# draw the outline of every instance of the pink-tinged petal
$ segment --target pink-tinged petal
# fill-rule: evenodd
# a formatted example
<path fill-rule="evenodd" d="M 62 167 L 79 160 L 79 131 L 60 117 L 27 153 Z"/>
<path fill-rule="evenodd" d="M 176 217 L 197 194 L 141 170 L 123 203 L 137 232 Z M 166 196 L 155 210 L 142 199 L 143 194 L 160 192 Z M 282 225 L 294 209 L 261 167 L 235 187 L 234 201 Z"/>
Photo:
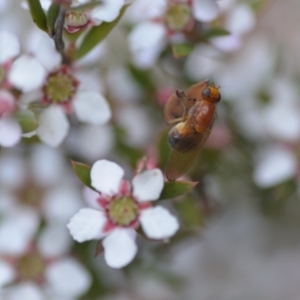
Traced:
<path fill-rule="evenodd" d="M 92 281 L 90 275 L 85 268 L 74 259 L 70 258 L 67 258 L 56 261 L 48 266 L 45 272 L 46 281 L 51 289 L 54 293 L 59 295 L 64 299 L 64 297 L 74 299 L 78 297 L 87 291 L 90 286 Z"/>
<path fill-rule="evenodd" d="M 124 175 L 124 170 L 120 166 L 113 162 L 106 160 L 100 160 L 93 164 L 90 175 L 91 177 L 91 183 L 94 188 L 105 195 L 112 195 L 117 193 L 122 179 Z"/>
<path fill-rule="evenodd" d="M 141 211 L 140 222 L 146 235 L 152 239 L 164 239 L 168 238 L 172 236 L 176 233 L 179 228 L 179 222 L 169 211 L 164 208 L 160 206 L 156 206 L 156 207 L 148 209 Z"/>
<path fill-rule="evenodd" d="M 121 9 L 125 3 L 125 1 L 123 0 L 104 0 L 100 5 L 95 7 L 91 12 L 90 17 L 93 23 L 98 24 L 99 24 L 103 21 L 107 22 L 111 22 L 118 17 L 119 14 Z"/>
<path fill-rule="evenodd" d="M 0 120 L 0 145 L 4 147 L 12 147 L 16 145 L 20 140 L 21 138 L 22 130 L 20 126 L 13 118 L 7 117 L 1 117 Z"/>
<path fill-rule="evenodd" d="M 15 106 L 15 97 L 9 92 L 5 90 L 0 90 L 0 119 L 2 115 L 6 113 L 11 113 L 13 110 Z"/>
<path fill-rule="evenodd" d="M 153 170 L 148 170 L 135 176 L 132 181 L 133 189 L 133 194 L 137 199 L 139 201 L 146 201 L 157 200 L 159 197 L 164 186 L 164 179 L 161 170 L 157 169 L 151 169 Z"/>
<path fill-rule="evenodd" d="M 254 180 L 258 186 L 266 188 L 273 186 L 290 178 L 296 174 L 297 166 L 297 160 L 294 153 L 289 150 L 279 146 L 275 146 L 264 150 L 258 154 L 258 158 L 256 163 L 254 172 L 253 176 Z"/>
<path fill-rule="evenodd" d="M 49 146 L 56 147 L 60 145 L 63 141 L 67 135 L 69 130 L 69 123 L 63 109 L 59 106 L 51 106 L 42 112 L 39 117 L 39 126 L 37 130 L 37 134 L 42 141 Z"/>
<path fill-rule="evenodd" d="M 163 25 L 159 23 L 149 22 L 144 22 L 140 24 L 134 27 L 134 28 L 129 35 L 129 46 L 132 52 L 134 53 L 140 50 L 155 47 L 163 41 L 166 35 L 166 29 Z"/>
<path fill-rule="evenodd" d="M 118 228 L 108 235 L 103 241 L 104 253 L 104 257 L 106 262 L 110 267 L 118 269 L 123 267 L 129 264 L 134 258 L 137 252 L 137 246 L 135 242 L 135 238 L 136 234 L 133 229 L 122 229 Z"/>
<path fill-rule="evenodd" d="M 20 45 L 18 39 L 14 34 L 4 31 L 0 31 L 0 64 L 2 64 L 8 61 L 19 54 L 20 52 Z"/>
<path fill-rule="evenodd" d="M 94 209 L 88 208 L 83 208 L 75 215 L 71 219 L 67 226 L 74 240 L 81 243 L 82 242 L 94 239 L 99 239 L 103 237 L 103 229 L 106 222 L 106 216 L 102 211 L 98 211 Z"/>
<path fill-rule="evenodd" d="M 193 13 L 195 18 L 199 21 L 205 22 L 209 22 L 213 20 L 217 17 L 219 13 L 219 9 L 218 5 L 215 0 L 195 0 L 192 2 L 193 8 Z"/>
<path fill-rule="evenodd" d="M 37 244 L 38 250 L 42 257 L 47 258 L 53 258 L 60 257 L 65 254 L 67 254 L 70 249 L 72 245 L 72 240 L 67 229 L 64 225 L 58 223 L 54 223 L 47 226 L 41 233 L 38 239 Z M 55 243 L 52 242 L 55 241 Z"/>
<path fill-rule="evenodd" d="M 1 260 L 0 263 L 0 291 L 2 287 L 10 283 L 16 278 L 16 274 L 14 268 L 9 264 L 4 261 Z"/>
<path fill-rule="evenodd" d="M 73 100 L 73 105 L 75 112 L 77 116 L 80 121 L 96 125 L 101 124 L 105 124 L 110 119 L 111 115 L 111 111 L 109 106 L 105 98 L 100 94 L 96 92 L 88 91 L 79 91 Z"/>
<path fill-rule="evenodd" d="M 84 198 L 88 205 L 93 208 L 97 209 L 102 210 L 102 206 L 100 205 L 99 201 L 98 201 L 101 197 L 99 193 L 87 187 L 84 187 L 83 192 Z"/>
<path fill-rule="evenodd" d="M 42 86 L 46 76 L 46 72 L 44 68 L 36 58 L 27 55 L 23 55 L 14 61 L 8 73 L 8 79 L 10 83 L 23 92 L 28 92 L 33 90 Z"/>
<path fill-rule="evenodd" d="M 23 300 L 45 300 L 45 296 L 40 287 L 36 284 L 28 281 L 28 282 L 18 284 L 11 287 L 6 290 L 8 290 L 6 295 L 9 296 L 5 299 L 14 300 L 18 300 L 22 299 Z"/>

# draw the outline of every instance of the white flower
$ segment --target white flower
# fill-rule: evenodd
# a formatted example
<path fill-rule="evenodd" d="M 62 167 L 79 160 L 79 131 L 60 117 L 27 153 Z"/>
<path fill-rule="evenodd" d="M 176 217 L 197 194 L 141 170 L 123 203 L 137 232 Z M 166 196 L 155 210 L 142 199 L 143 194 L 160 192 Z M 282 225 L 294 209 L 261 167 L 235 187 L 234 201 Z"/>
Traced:
<path fill-rule="evenodd" d="M 72 33 L 76 32 L 85 27 L 89 25 L 98 25 L 103 22 L 111 22 L 116 19 L 119 15 L 121 8 L 124 6 L 125 2 L 124 0 L 103 0 L 100 4 L 91 9 L 73 10 L 68 11 L 66 15 L 65 26 L 66 30 Z M 83 5 L 90 2 L 86 0 L 73 0 L 71 7 L 78 7 L 79 5 Z"/>
<path fill-rule="evenodd" d="M 209 22 L 214 20 L 217 17 L 219 13 L 219 8 L 217 3 L 213 0 L 193 0 L 192 3 L 194 17 L 199 21 L 205 22 Z"/>
<path fill-rule="evenodd" d="M 20 141 L 22 132 L 21 127 L 15 119 L 12 114 L 15 107 L 15 100 L 13 95 L 9 92 L 5 90 L 0 90 L 0 146 L 7 147 L 12 147 L 16 145 Z"/>
<path fill-rule="evenodd" d="M 138 23 L 134 28 L 129 35 L 129 47 L 133 55 L 133 60 L 136 65 L 143 68 L 148 68 L 152 66 L 161 52 L 165 47 L 168 40 L 172 43 L 172 41 L 184 40 L 183 30 L 189 30 L 196 20 L 202 22 L 207 22 L 211 21 L 217 17 L 219 13 L 219 8 L 215 0 L 194 0 L 190 2 L 186 1 L 180 1 L 173 3 L 171 1 L 163 0 L 147 1 L 149 0 L 137 0 L 132 5 L 129 10 L 130 17 L 128 18 Z"/>
<path fill-rule="evenodd" d="M 17 56 L 20 52 L 20 46 L 19 41 L 17 37 L 11 33 L 4 31 L 0 31 L 0 64 L 3 64 L 10 61 L 13 58 Z"/>
<path fill-rule="evenodd" d="M 27 247 L 22 252 L 18 253 L 1 249 L 0 254 L 8 254 L 12 259 L 6 261 L 6 256 L 0 257 L 0 290 L 5 299 L 23 299 L 27 300 L 38 299 L 53 299 L 55 296 L 58 299 L 67 299 L 76 298 L 86 292 L 92 282 L 89 274 L 86 270 L 79 262 L 72 258 L 65 256 L 71 247 L 69 236 L 62 225 L 56 224 L 45 227 L 39 236 L 35 250 L 30 250 L 29 243 L 33 237 L 34 232 L 31 233 L 31 237 L 27 241 Z M 11 231 L 9 239 L 16 239 L 21 237 L 16 235 L 16 232 Z M 39 284 L 43 279 L 43 285 Z"/>
<path fill-rule="evenodd" d="M 225 52 L 231 52 L 239 49 L 242 44 L 242 37 L 247 33 L 253 29 L 255 25 L 255 16 L 253 11 L 249 5 L 245 4 L 241 4 L 237 5 L 233 5 L 230 10 L 226 14 L 226 18 L 224 26 L 225 30 L 226 28 L 231 34 L 226 36 L 218 37 L 211 39 L 211 43 L 217 48 Z"/>
<path fill-rule="evenodd" d="M 281 146 L 275 146 L 277 145 L 264 149 L 258 153 L 253 176 L 254 180 L 258 186 L 266 188 L 273 186 L 291 178 L 296 174 L 297 168 L 297 160 L 293 152 Z"/>
<path fill-rule="evenodd" d="M 23 92 L 28 92 L 33 90 L 39 88 L 41 103 L 50 106 L 44 110 L 39 116 L 39 126 L 37 130 L 37 134 L 44 143 L 52 147 L 57 147 L 64 140 L 68 133 L 70 127 L 65 113 L 70 113 L 74 110 L 77 117 L 80 121 L 96 125 L 105 124 L 109 119 L 111 115 L 111 111 L 105 98 L 101 95 L 97 89 L 91 90 L 88 84 L 85 84 L 84 80 L 80 81 L 73 74 L 73 70 L 61 64 L 61 58 L 54 48 L 53 43 L 49 37 L 43 36 L 33 51 L 36 58 L 27 55 L 23 55 L 16 60 L 12 65 L 8 75 L 9 81 Z"/>
<path fill-rule="evenodd" d="M 92 185 L 101 195 L 91 190 L 86 191 L 88 202 L 92 208 L 83 208 L 72 218 L 67 226 L 74 239 L 79 242 L 103 238 L 104 257 L 108 265 L 114 268 L 122 268 L 131 262 L 134 258 L 137 252 L 137 247 L 135 241 L 136 234 L 135 230 L 140 223 L 146 235 L 150 238 L 159 240 L 169 238 L 175 234 L 179 227 L 177 219 L 173 216 L 164 208 L 160 206 L 153 207 L 149 201 L 154 201 L 158 199 L 163 188 L 164 184 L 162 172 L 158 169 L 147 170 L 135 176 L 132 181 L 132 191 L 129 182 L 122 180 L 125 171 L 115 163 L 105 160 L 99 160 L 93 166 L 91 170 L 91 177 Z"/>

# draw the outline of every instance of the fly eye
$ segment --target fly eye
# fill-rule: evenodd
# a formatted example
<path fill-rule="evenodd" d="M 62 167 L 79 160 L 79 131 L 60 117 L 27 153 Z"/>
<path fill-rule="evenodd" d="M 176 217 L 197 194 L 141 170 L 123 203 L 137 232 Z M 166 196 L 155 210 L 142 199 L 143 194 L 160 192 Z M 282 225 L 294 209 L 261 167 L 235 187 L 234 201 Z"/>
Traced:
<path fill-rule="evenodd" d="M 210 96 L 211 92 L 209 88 L 207 88 L 203 90 L 202 93 L 203 96 L 208 97 Z"/>

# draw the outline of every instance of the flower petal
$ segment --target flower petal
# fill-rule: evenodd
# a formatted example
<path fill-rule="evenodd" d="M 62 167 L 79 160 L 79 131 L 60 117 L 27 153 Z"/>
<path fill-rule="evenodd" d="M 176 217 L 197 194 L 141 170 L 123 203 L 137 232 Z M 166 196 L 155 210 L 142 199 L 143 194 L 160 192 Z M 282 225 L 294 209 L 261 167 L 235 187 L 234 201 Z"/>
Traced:
<path fill-rule="evenodd" d="M 128 10 L 128 14 L 126 15 L 129 15 L 128 21 L 135 22 L 135 23 L 143 21 L 147 19 L 148 20 L 159 18 L 162 18 L 164 15 L 168 6 L 167 0 L 135 0 L 131 5 Z"/>
<path fill-rule="evenodd" d="M 157 169 L 151 169 L 153 170 L 148 170 L 134 177 L 132 181 L 133 189 L 133 194 L 137 199 L 139 201 L 144 201 L 157 200 L 159 197 L 164 186 L 164 179 L 161 170 Z"/>
<path fill-rule="evenodd" d="M 13 118 L 7 117 L 3 117 L 1 118 L 0 119 L 0 145 L 4 147 L 12 147 L 16 145 L 20 140 L 22 131 L 20 126 Z"/>
<path fill-rule="evenodd" d="M 100 160 L 93 164 L 90 175 L 91 179 L 91 185 L 97 190 L 105 195 L 111 195 L 117 193 L 122 179 L 124 175 L 124 170 L 120 166 L 113 162 L 106 160 Z"/>
<path fill-rule="evenodd" d="M 4 31 L 0 31 L 0 64 L 2 64 L 6 62 L 20 53 L 20 45 L 17 37 L 13 34 L 9 32 Z"/>
<path fill-rule="evenodd" d="M 81 295 L 87 291 L 91 284 L 91 277 L 85 268 L 74 259 L 68 258 L 66 259 L 58 260 L 48 266 L 46 270 L 45 275 L 47 282 L 52 290 L 58 294 L 63 298 L 65 297 L 76 298 Z"/>
<path fill-rule="evenodd" d="M 61 62 L 62 59 L 60 54 L 55 49 L 53 40 L 47 35 L 43 32 L 38 38 L 38 39 L 37 43 L 34 43 L 35 45 L 32 50 L 35 56 L 39 61 L 48 71 L 52 71 L 56 68 L 60 66 Z"/>
<path fill-rule="evenodd" d="M 66 162 L 62 153 L 54 149 L 42 144 L 35 146 L 31 151 L 30 160 L 30 165 L 32 174 L 34 181 L 40 185 L 48 187 L 60 183 L 62 178 L 67 174 L 66 168 Z M 45 156 L 47 158 L 45 161 Z"/>
<path fill-rule="evenodd" d="M 46 144 L 52 147 L 56 147 L 61 144 L 67 135 L 69 130 L 69 123 L 63 110 L 60 106 L 51 106 L 42 112 L 39 117 L 39 126 L 37 130 L 37 134 L 42 141 Z"/>
<path fill-rule="evenodd" d="M 235 35 L 240 36 L 246 33 L 252 29 L 255 25 L 255 16 L 253 10 L 249 7 L 250 6 L 245 4 L 241 4 L 237 6 L 227 15 L 228 19 L 225 26 L 229 31 L 231 34 Z"/>
<path fill-rule="evenodd" d="M 65 181 L 63 184 L 48 190 L 43 198 L 42 208 L 45 216 L 49 222 L 59 222 L 65 224 L 67 224 L 70 219 L 78 210 L 82 208 L 83 204 L 81 200 L 80 193 L 73 185 L 67 184 Z"/>
<path fill-rule="evenodd" d="M 100 197 L 99 193 L 87 187 L 84 187 L 83 193 L 85 200 L 90 207 L 100 210 L 102 209 L 98 202 L 98 200 Z"/>
<path fill-rule="evenodd" d="M 166 34 L 166 28 L 161 24 L 156 23 L 152 22 L 144 22 L 134 27 L 134 28 L 129 35 L 129 46 L 132 52 L 134 52 L 145 49 L 155 47 L 162 42 Z"/>
<path fill-rule="evenodd" d="M 89 240 L 96 239 L 100 239 L 103 235 L 102 230 L 107 220 L 103 212 L 102 211 L 98 211 L 94 209 L 88 208 L 83 208 L 75 215 L 71 219 L 67 226 L 70 231 L 70 233 L 76 241 L 81 242 L 79 243 Z"/>
<path fill-rule="evenodd" d="M 6 113 L 11 113 L 13 110 L 15 106 L 15 98 L 11 93 L 6 90 L 2 89 L 0 89 L 0 117 Z"/>
<path fill-rule="evenodd" d="M 18 210 L 15 210 L 8 216 L 2 220 L 0 228 L 0 253 L 8 253 L 11 255 L 23 253 L 28 247 L 38 227 L 39 223 L 39 217 L 36 211 L 30 209 L 22 208 Z"/>
<path fill-rule="evenodd" d="M 110 119 L 111 115 L 111 111 L 109 106 L 105 98 L 100 94 L 96 92 L 88 91 L 79 91 L 73 100 L 73 105 L 75 112 L 77 116 L 80 121 L 89 123 L 97 125 L 98 124 L 105 124 Z"/>
<path fill-rule="evenodd" d="M 135 238 L 136 234 L 133 229 L 118 229 L 113 230 L 113 232 L 103 240 L 104 253 L 104 257 L 106 262 L 110 267 L 115 268 L 121 268 L 125 266 L 131 262 L 134 258 L 137 252 L 137 246 L 135 242 Z"/>
<path fill-rule="evenodd" d="M 219 9 L 218 4 L 214 1 L 216 0 L 194 0 L 192 3 L 194 16 L 198 21 L 207 22 L 209 22 L 213 20 L 217 17 L 219 13 Z"/>
<path fill-rule="evenodd" d="M 273 186 L 281 182 L 290 178 L 296 174 L 297 166 L 297 160 L 294 154 L 289 150 L 279 146 L 276 146 L 271 148 L 266 149 L 260 153 L 258 158 L 253 176 L 256 183 L 258 185 L 265 188 Z"/>
<path fill-rule="evenodd" d="M 45 298 L 39 286 L 36 284 L 32 282 L 26 282 L 13 286 L 8 289 L 7 298 L 7 299 L 12 300 L 20 300 L 18 299 L 27 300 L 45 300 Z"/>
<path fill-rule="evenodd" d="M 72 241 L 68 231 L 62 224 L 54 223 L 55 224 L 48 225 L 41 233 L 37 242 L 37 246 L 39 251 L 43 257 L 48 258 L 52 258 L 59 257 L 65 254 L 69 251 L 72 244 Z M 55 240 L 55 243 L 52 242 Z"/>
<path fill-rule="evenodd" d="M 7 284 L 11 283 L 14 279 L 16 276 L 16 274 L 13 267 L 9 264 L 4 261 L 0 261 L 0 290 L 1 292 L 1 288 Z"/>
<path fill-rule="evenodd" d="M 176 233 L 179 228 L 179 224 L 177 219 L 166 209 L 160 206 L 155 206 L 157 207 L 147 209 L 141 211 L 140 221 L 144 231 L 149 238 L 156 239 L 163 239 L 168 238 L 172 236 Z"/>
<path fill-rule="evenodd" d="M 105 0 L 107 1 L 102 1 L 101 5 L 97 6 L 93 9 L 92 10 L 90 16 L 91 20 L 96 24 L 101 24 L 99 23 L 103 21 L 107 22 L 111 22 L 118 17 L 119 13 L 125 2 L 124 0 Z"/>
<path fill-rule="evenodd" d="M 42 86 L 46 76 L 45 70 L 38 60 L 33 57 L 27 55 L 23 55 L 14 61 L 9 71 L 8 75 L 8 79 L 10 82 L 12 84 L 23 92 L 28 92 Z"/>

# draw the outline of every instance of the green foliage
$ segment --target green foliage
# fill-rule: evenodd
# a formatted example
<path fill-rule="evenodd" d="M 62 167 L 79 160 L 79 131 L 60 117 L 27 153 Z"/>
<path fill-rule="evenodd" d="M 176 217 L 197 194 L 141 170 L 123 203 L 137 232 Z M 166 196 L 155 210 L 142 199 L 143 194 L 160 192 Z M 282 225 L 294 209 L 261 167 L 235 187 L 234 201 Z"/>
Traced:
<path fill-rule="evenodd" d="M 18 113 L 17 118 L 17 119 L 19 123 L 22 128 L 23 133 L 27 133 L 33 131 L 38 128 L 38 123 L 36 118 L 34 114 L 31 110 L 22 110 Z"/>
<path fill-rule="evenodd" d="M 227 30 L 223 28 L 217 27 L 213 27 L 215 28 L 211 28 L 203 34 L 203 36 L 205 39 L 209 39 L 211 38 L 225 36 L 230 34 L 231 33 Z"/>
<path fill-rule="evenodd" d="M 85 37 L 82 43 L 77 50 L 75 57 L 76 59 L 80 59 L 81 58 L 87 54 L 96 46 L 107 37 L 107 36 L 119 22 L 126 10 L 129 5 L 124 5 L 120 12 L 119 16 L 113 21 L 108 23 L 104 22 L 97 26 L 92 27 Z"/>
<path fill-rule="evenodd" d="M 182 195 L 192 190 L 197 184 L 197 182 L 179 181 L 175 181 L 171 182 L 165 182 L 164 187 L 160 196 L 159 200 L 169 199 L 177 197 Z"/>
<path fill-rule="evenodd" d="M 71 163 L 74 171 L 77 176 L 82 183 L 88 187 L 94 190 L 95 190 L 91 185 L 91 180 L 90 175 L 91 167 L 85 164 L 71 160 Z"/>
<path fill-rule="evenodd" d="M 204 222 L 204 213 L 201 207 L 200 208 L 200 203 L 195 200 L 194 198 L 190 197 L 185 197 L 185 198 L 179 201 L 175 202 L 176 211 L 180 214 L 179 215 L 184 223 L 187 227 L 202 227 Z"/>
<path fill-rule="evenodd" d="M 181 44 L 177 44 L 172 46 L 172 49 L 173 55 L 176 59 L 177 58 L 183 57 L 189 55 L 193 50 L 193 46 L 190 44 L 185 43 Z"/>
<path fill-rule="evenodd" d="M 42 30 L 46 32 L 48 32 L 47 19 L 45 14 L 43 10 L 39 0 L 28 0 L 29 7 L 32 18 L 34 23 Z"/>
<path fill-rule="evenodd" d="M 59 4 L 55 3 L 52 3 L 47 13 L 47 24 L 48 32 L 50 36 L 54 36 L 53 35 L 55 31 L 55 23 L 59 13 Z"/>

